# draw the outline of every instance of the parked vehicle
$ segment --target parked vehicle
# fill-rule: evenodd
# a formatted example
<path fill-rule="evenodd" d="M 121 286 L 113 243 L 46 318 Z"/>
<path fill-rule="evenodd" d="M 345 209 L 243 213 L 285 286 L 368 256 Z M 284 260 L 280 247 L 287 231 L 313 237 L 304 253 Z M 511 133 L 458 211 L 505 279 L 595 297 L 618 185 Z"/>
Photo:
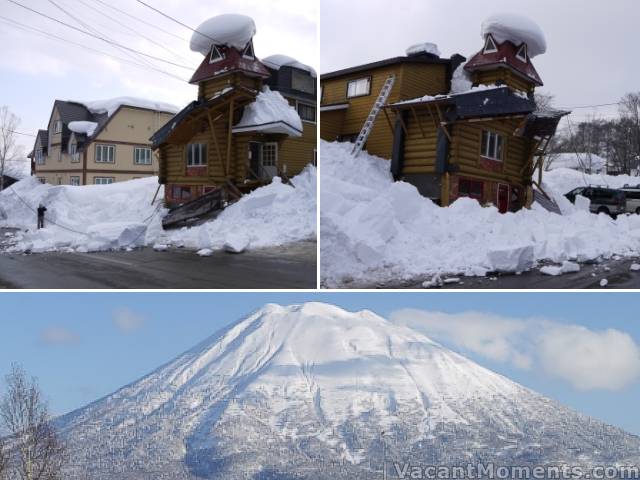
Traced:
<path fill-rule="evenodd" d="M 606 187 L 594 186 L 587 186 L 583 187 L 579 187 L 564 195 L 570 201 L 574 204 L 577 194 L 590 199 L 590 211 L 593 213 L 604 213 L 608 215 L 615 216 L 619 214 L 623 214 L 627 212 L 627 205 L 626 196 L 624 191 Z"/>
<path fill-rule="evenodd" d="M 626 212 L 631 213 L 640 214 L 640 185 L 633 186 L 625 185 L 621 190 L 625 193 L 626 201 Z"/>

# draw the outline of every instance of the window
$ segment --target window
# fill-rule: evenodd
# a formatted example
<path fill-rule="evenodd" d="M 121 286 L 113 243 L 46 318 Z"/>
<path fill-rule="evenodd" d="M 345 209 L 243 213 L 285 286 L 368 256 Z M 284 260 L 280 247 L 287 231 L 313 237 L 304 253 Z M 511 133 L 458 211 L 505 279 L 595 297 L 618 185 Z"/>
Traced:
<path fill-rule="evenodd" d="M 97 144 L 96 149 L 95 162 L 100 163 L 115 163 L 115 145 L 105 145 Z"/>
<path fill-rule="evenodd" d="M 58 161 L 61 162 L 62 160 L 62 148 L 60 147 L 58 151 Z"/>
<path fill-rule="evenodd" d="M 370 93 L 370 77 L 349 81 L 347 88 L 347 98 L 369 95 Z"/>
<path fill-rule="evenodd" d="M 73 143 L 69 145 L 69 153 L 72 155 L 76 153 L 77 149 L 77 145 L 74 143 Z"/>
<path fill-rule="evenodd" d="M 174 185 L 172 191 L 172 198 L 176 200 L 189 200 L 191 197 L 191 188 L 187 186 L 182 186 Z"/>
<path fill-rule="evenodd" d="M 134 150 L 134 164 L 139 165 L 151 165 L 152 162 L 151 157 L 151 148 L 135 147 Z"/>
<path fill-rule="evenodd" d="M 503 137 L 496 133 L 485 130 L 483 130 L 482 135 L 482 139 L 481 154 L 482 156 L 493 160 L 502 161 L 503 157 Z"/>
<path fill-rule="evenodd" d="M 297 105 L 297 110 L 301 120 L 311 122 L 316 122 L 316 107 L 311 105 L 298 102 Z"/>
<path fill-rule="evenodd" d="M 516 54 L 516 58 L 517 58 L 523 62 L 527 63 L 527 46 L 526 44 L 522 44 Z"/>
<path fill-rule="evenodd" d="M 492 36 L 488 34 L 483 51 L 484 54 L 491 53 L 496 53 L 498 50 L 497 46 Z"/>
<path fill-rule="evenodd" d="M 76 163 L 80 161 L 79 151 L 78 153 L 77 150 L 77 144 L 74 143 L 69 146 L 69 152 L 71 156 L 71 162 Z"/>
<path fill-rule="evenodd" d="M 483 198 L 483 182 L 471 180 L 460 178 L 458 186 L 458 197 L 468 197 L 476 199 L 481 202 Z"/>
<path fill-rule="evenodd" d="M 207 166 L 207 148 L 206 144 L 187 144 L 187 167 L 198 166 Z"/>
<path fill-rule="evenodd" d="M 38 177 L 38 179 L 41 184 L 45 184 L 46 182 L 46 178 L 44 177 Z"/>
<path fill-rule="evenodd" d="M 62 121 L 58 120 L 54 122 L 54 134 L 58 134 L 62 132 Z"/>
<path fill-rule="evenodd" d="M 316 79 L 309 74 L 311 73 L 302 70 L 292 69 L 291 89 L 311 94 L 316 94 Z"/>
<path fill-rule="evenodd" d="M 277 148 L 277 143 L 273 142 L 263 143 L 262 150 L 262 166 L 267 167 L 277 167 L 277 157 L 278 153 Z"/>
<path fill-rule="evenodd" d="M 242 55 L 244 58 L 251 59 L 255 59 L 252 40 L 246 46 L 244 50 Z"/>
<path fill-rule="evenodd" d="M 79 186 L 80 184 L 80 177 L 78 176 L 70 176 L 70 185 L 73 186 Z"/>
<path fill-rule="evenodd" d="M 94 184 L 97 185 L 106 185 L 111 184 L 115 181 L 113 177 L 94 177 Z"/>
<path fill-rule="evenodd" d="M 210 64 L 213 63 L 220 61 L 224 59 L 224 55 L 222 53 L 216 45 L 212 45 L 209 61 Z"/>
<path fill-rule="evenodd" d="M 43 165 L 45 164 L 45 160 L 44 156 L 43 151 L 42 149 L 38 149 L 37 151 L 36 149 L 35 159 L 35 163 L 38 165 Z"/>

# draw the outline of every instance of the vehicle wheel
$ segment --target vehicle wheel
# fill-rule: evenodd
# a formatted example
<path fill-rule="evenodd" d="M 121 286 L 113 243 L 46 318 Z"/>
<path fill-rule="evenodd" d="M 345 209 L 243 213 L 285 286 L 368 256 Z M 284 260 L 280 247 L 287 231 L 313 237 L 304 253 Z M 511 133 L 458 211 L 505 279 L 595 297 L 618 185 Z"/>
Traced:
<path fill-rule="evenodd" d="M 640 207 L 638 207 L 635 212 L 636 214 L 640 215 Z"/>
<path fill-rule="evenodd" d="M 597 211 L 598 214 L 603 213 L 607 215 L 610 215 L 610 211 L 605 207 L 599 207 Z"/>

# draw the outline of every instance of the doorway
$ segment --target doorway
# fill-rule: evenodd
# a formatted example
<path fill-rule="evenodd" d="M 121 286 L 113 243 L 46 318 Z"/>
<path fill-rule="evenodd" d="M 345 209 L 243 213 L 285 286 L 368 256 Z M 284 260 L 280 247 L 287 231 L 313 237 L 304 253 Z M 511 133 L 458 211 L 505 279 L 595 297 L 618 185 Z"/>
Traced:
<path fill-rule="evenodd" d="M 271 180 L 278 172 L 278 144 L 275 142 L 249 142 L 249 147 L 248 151 L 249 159 L 250 176 L 256 179 L 263 180 Z"/>
<path fill-rule="evenodd" d="M 509 185 L 503 184 L 498 184 L 497 201 L 497 205 L 500 213 L 506 213 L 509 208 Z"/>

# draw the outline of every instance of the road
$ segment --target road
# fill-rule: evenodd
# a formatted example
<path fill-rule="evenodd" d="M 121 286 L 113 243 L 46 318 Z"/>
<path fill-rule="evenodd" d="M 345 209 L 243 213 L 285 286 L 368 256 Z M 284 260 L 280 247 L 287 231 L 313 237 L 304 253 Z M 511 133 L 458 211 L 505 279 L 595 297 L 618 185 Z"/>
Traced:
<path fill-rule="evenodd" d="M 630 270 L 631 264 L 636 263 L 640 264 L 640 258 L 624 258 L 626 259 L 608 260 L 600 263 L 582 264 L 580 272 L 555 276 L 551 276 L 540 273 L 538 268 L 518 275 L 512 274 L 497 274 L 484 277 L 464 277 L 450 274 L 449 278 L 458 277 L 461 282 L 448 284 L 437 288 L 442 289 L 579 289 L 599 289 L 601 280 L 606 278 L 607 282 L 606 289 L 640 289 L 640 272 Z M 425 278 L 403 283 L 392 283 L 378 284 L 370 288 L 423 289 L 422 282 L 429 279 Z M 352 287 L 353 288 L 369 288 L 365 286 Z"/>
<path fill-rule="evenodd" d="M 296 289 L 316 287 L 316 244 L 312 242 L 302 242 L 282 247 L 254 250 L 239 254 L 216 252 L 208 257 L 200 257 L 192 251 L 181 249 L 171 249 L 161 253 L 148 248 L 126 252 L 122 251 L 87 253 L 0 254 L 0 288 L 59 289 Z"/>

